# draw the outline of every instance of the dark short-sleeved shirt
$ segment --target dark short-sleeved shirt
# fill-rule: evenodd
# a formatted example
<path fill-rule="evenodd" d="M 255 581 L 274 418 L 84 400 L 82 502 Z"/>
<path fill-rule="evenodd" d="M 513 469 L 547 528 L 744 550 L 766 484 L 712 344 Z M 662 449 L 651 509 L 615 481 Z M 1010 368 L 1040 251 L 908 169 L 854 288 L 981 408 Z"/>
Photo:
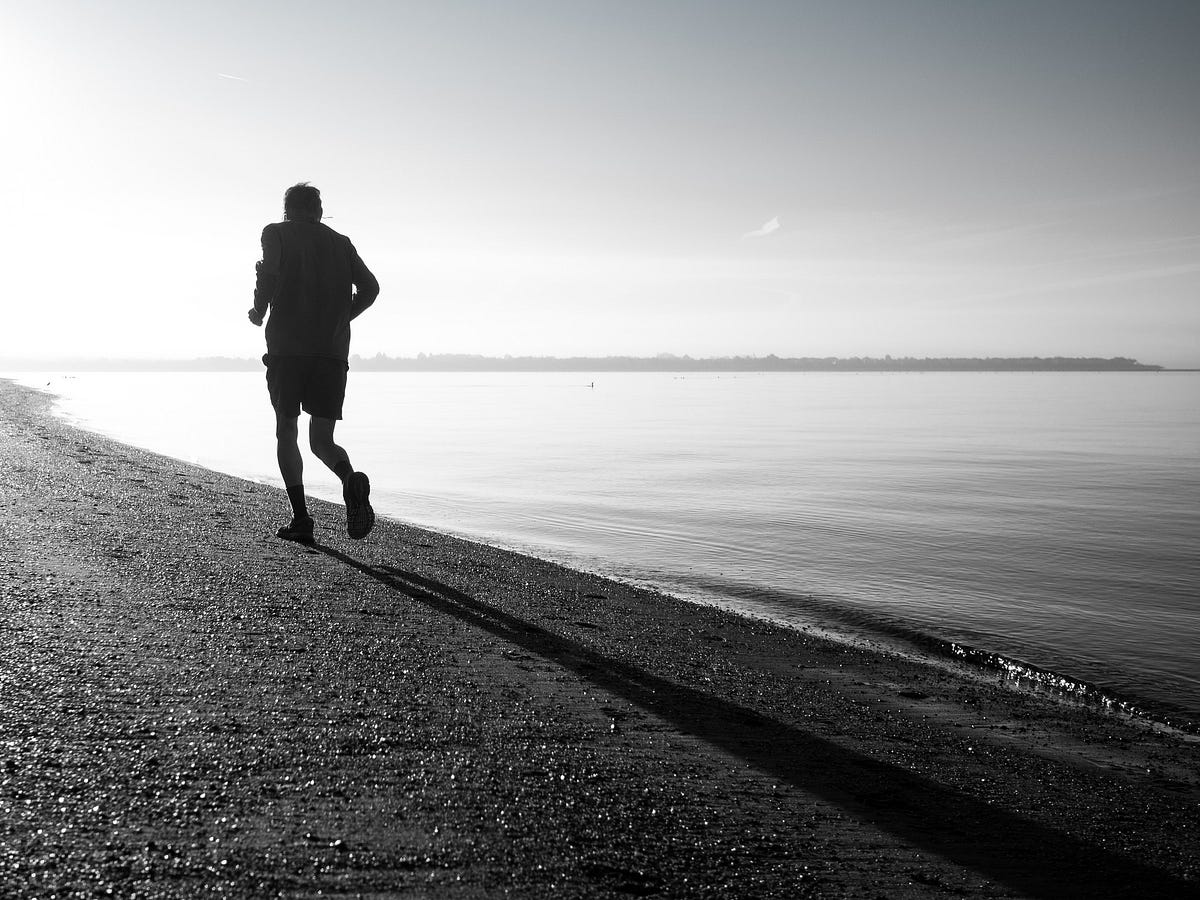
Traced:
<path fill-rule="evenodd" d="M 348 361 L 352 319 L 373 303 L 379 291 L 378 282 L 363 262 L 349 239 L 323 224 L 304 221 L 287 221 L 266 226 L 262 233 L 262 259 L 258 264 L 254 306 L 260 313 L 271 312 L 265 328 L 268 354 L 274 356 L 306 356 Z"/>

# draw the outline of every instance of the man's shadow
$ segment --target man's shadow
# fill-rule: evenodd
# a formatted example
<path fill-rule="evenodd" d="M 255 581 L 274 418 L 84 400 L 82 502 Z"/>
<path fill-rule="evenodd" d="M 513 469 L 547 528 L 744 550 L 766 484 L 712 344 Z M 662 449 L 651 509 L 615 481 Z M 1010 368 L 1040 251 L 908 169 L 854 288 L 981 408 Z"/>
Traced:
<path fill-rule="evenodd" d="M 663 678 L 495 608 L 449 586 L 391 566 L 372 567 L 319 543 L 313 548 L 411 599 L 483 630 L 530 653 L 538 655 L 624 699 L 677 728 L 739 758 L 767 774 L 836 805 L 854 817 L 891 834 L 912 845 L 1030 896 L 1047 898 L 1150 897 L 1196 896 L 1196 887 L 1152 867 L 1094 846 L 1053 828 L 992 805 L 890 763 L 877 760 L 737 704 Z"/>

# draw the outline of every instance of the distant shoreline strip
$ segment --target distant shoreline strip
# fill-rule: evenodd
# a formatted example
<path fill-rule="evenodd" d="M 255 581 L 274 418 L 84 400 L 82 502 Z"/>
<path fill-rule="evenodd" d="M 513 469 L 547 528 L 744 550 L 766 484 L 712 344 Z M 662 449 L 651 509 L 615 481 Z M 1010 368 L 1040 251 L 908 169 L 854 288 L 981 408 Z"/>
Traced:
<path fill-rule="evenodd" d="M 930 358 L 816 357 L 741 356 L 696 358 L 666 354 L 653 357 L 608 356 L 604 357 L 554 357 L 512 356 L 497 357 L 463 354 L 420 354 L 416 357 L 391 357 L 381 354 L 367 358 L 352 355 L 349 365 L 356 371 L 438 372 L 672 372 L 753 373 L 786 372 L 917 373 L 964 372 L 1020 373 L 1041 372 L 1136 372 L 1199 371 L 1194 369 L 1169 369 L 1158 365 L 1144 364 L 1130 358 L 1049 357 Z M 74 358 L 46 359 L 0 358 L 0 371 L 263 371 L 259 358 L 204 357 L 191 359 L 158 360 Z"/>

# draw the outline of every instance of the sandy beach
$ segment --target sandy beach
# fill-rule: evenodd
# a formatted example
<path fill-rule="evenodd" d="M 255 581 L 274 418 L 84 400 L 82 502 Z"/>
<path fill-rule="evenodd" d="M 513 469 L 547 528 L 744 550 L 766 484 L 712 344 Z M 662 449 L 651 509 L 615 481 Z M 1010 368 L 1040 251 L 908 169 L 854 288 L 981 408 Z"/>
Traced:
<path fill-rule="evenodd" d="M 0 380 L 0 629 L 0 897 L 394 897 L 1180 897 L 1200 894 L 1200 742 L 1158 726 L 1020 692 L 985 673 L 912 660 L 704 607 L 505 551 L 384 519 L 364 543 L 346 539 L 341 508 L 313 500 L 318 546 L 308 549 L 273 537 L 288 508 L 283 492 L 145 452 L 73 428 L 51 416 L 49 397 Z"/>

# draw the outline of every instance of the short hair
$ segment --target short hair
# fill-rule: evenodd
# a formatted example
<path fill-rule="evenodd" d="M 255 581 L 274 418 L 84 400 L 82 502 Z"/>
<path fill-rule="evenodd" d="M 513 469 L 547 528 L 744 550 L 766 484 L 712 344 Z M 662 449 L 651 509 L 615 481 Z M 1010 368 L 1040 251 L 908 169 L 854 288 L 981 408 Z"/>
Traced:
<path fill-rule="evenodd" d="M 286 190 L 284 198 L 284 212 L 286 220 L 303 216 L 310 216 L 314 218 L 320 218 L 323 212 L 320 194 L 318 189 L 306 182 L 293 185 Z"/>

